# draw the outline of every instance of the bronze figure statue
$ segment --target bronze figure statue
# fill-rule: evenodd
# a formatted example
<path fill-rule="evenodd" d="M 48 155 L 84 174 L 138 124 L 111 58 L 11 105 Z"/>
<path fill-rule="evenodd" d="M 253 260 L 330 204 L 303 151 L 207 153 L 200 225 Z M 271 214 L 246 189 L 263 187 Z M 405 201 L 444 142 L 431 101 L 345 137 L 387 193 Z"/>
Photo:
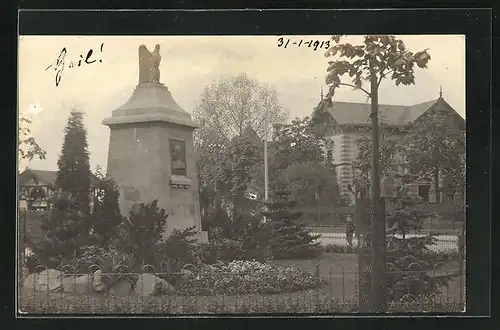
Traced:
<path fill-rule="evenodd" d="M 153 52 L 149 52 L 146 46 L 144 45 L 139 46 L 139 84 L 150 83 L 159 83 L 160 75 L 159 65 L 161 60 L 161 56 L 159 52 L 160 47 L 157 43 Z"/>

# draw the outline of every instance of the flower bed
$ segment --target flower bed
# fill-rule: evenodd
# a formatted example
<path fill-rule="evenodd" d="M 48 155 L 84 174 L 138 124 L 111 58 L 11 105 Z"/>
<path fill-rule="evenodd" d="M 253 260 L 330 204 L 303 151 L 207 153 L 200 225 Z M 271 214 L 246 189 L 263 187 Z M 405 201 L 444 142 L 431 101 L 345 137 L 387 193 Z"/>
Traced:
<path fill-rule="evenodd" d="M 179 286 L 177 293 L 180 295 L 230 295 L 253 294 L 272 294 L 286 292 L 291 292 L 310 289 L 317 288 L 323 284 L 322 280 L 312 274 L 301 269 L 295 266 L 284 266 L 267 263 L 262 263 L 255 261 L 234 261 L 227 264 L 208 265 L 200 269 L 200 271 L 192 274 Z"/>

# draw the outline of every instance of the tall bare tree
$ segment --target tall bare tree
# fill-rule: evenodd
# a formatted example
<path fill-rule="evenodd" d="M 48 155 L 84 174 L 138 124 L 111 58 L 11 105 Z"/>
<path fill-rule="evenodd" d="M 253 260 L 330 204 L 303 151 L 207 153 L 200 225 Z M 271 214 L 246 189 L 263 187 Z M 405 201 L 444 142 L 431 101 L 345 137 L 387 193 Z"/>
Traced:
<path fill-rule="evenodd" d="M 266 117 L 269 131 L 274 124 L 282 123 L 288 116 L 288 111 L 279 102 L 274 88 L 261 85 L 257 80 L 251 78 L 245 73 L 241 73 L 233 77 L 222 76 L 219 81 L 206 87 L 197 106 L 194 110 L 193 115 L 194 119 L 202 123 L 202 127 L 196 131 L 196 141 L 207 139 L 219 139 L 223 141 L 229 141 L 235 136 L 241 135 L 249 126 L 253 128 L 259 136 L 264 136 Z"/>
<path fill-rule="evenodd" d="M 275 88 L 261 85 L 257 80 L 250 78 L 245 72 L 232 77 L 223 76 L 216 82 L 207 86 L 202 94 L 199 102 L 193 112 L 193 119 L 201 124 L 200 128 L 195 131 L 195 148 L 197 152 L 198 166 L 198 172 L 200 180 L 200 186 L 217 193 L 224 156 L 224 151 L 229 145 L 232 139 L 243 134 L 248 127 L 252 128 L 262 140 L 266 127 L 270 131 L 274 124 L 284 123 L 288 116 L 288 111 L 279 103 Z M 220 196 L 215 196 L 211 199 L 217 204 Z"/>

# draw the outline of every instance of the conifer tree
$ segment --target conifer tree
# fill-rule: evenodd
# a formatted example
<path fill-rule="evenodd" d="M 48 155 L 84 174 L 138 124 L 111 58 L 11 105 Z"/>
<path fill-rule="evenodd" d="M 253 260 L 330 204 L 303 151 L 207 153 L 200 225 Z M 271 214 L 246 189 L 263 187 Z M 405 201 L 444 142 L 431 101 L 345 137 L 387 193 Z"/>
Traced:
<path fill-rule="evenodd" d="M 72 206 L 88 215 L 90 204 L 91 174 L 87 138 L 87 133 L 83 121 L 83 113 L 72 110 L 65 129 L 65 134 L 61 152 L 58 162 L 58 171 L 55 186 L 56 190 L 60 190 L 69 193 L 74 199 Z"/>
<path fill-rule="evenodd" d="M 79 210 L 75 206 L 75 199 L 70 196 L 69 193 L 62 192 L 54 197 L 52 202 L 53 206 L 50 211 L 47 211 L 41 218 L 40 228 L 42 232 L 41 238 L 34 247 L 34 251 L 46 267 L 56 267 L 63 263 L 70 263 L 76 259 L 80 254 L 80 249 L 88 243 L 89 222 L 88 215 Z"/>
<path fill-rule="evenodd" d="M 72 111 L 67 123 L 60 157 L 58 161 L 58 169 L 55 187 L 57 192 L 52 199 L 52 209 L 42 216 L 40 227 L 43 233 L 42 238 L 35 248 L 46 266 L 57 266 L 62 262 L 70 262 L 79 256 L 81 247 L 87 245 L 90 227 L 89 205 L 90 199 L 90 184 L 91 176 L 86 131 L 83 122 L 83 113 Z"/>
<path fill-rule="evenodd" d="M 104 247 L 107 247 L 115 239 L 119 233 L 119 227 L 123 220 L 119 207 L 119 193 L 118 188 L 115 182 L 111 177 L 103 175 L 98 168 L 95 175 L 98 179 L 96 190 L 91 218 L 91 237 L 94 244 Z"/>
<path fill-rule="evenodd" d="M 262 212 L 269 223 L 271 249 L 273 258 L 278 259 L 307 258 L 314 257 L 319 251 L 319 242 L 315 242 L 321 235 L 313 235 L 310 230 L 306 228 L 306 224 L 301 219 L 302 213 L 293 210 L 296 202 L 290 199 L 290 192 L 280 189 L 275 192 L 275 198 L 268 206 L 268 211 Z"/>
<path fill-rule="evenodd" d="M 433 235 L 419 235 L 422 229 L 423 222 L 434 215 L 423 210 L 419 205 L 423 203 L 420 198 L 414 198 L 406 194 L 403 185 L 391 199 L 396 203 L 395 209 L 388 213 L 388 223 L 389 227 L 387 241 L 387 259 L 388 271 L 386 287 L 389 301 L 399 301 L 406 296 L 412 299 L 419 298 L 428 298 L 432 295 L 441 293 L 442 289 L 448 285 L 449 281 L 458 276 L 458 272 L 444 273 L 438 271 L 438 266 L 450 261 L 450 256 L 431 252 L 430 246 L 437 244 L 437 238 Z M 404 176 L 402 182 L 410 183 L 411 178 Z"/>

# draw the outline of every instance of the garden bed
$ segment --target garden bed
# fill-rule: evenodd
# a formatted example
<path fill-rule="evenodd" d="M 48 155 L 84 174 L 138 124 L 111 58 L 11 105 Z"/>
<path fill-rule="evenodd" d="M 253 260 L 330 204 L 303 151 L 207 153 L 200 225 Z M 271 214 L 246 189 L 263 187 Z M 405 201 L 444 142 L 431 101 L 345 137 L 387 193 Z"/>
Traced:
<path fill-rule="evenodd" d="M 191 274 L 187 280 L 183 281 L 178 289 L 178 294 L 187 296 L 196 295 L 231 295 L 266 294 L 276 294 L 286 292 L 292 292 L 318 288 L 324 283 L 321 279 L 310 272 L 292 264 L 286 265 L 281 265 L 270 263 L 262 263 L 255 261 L 233 261 L 224 265 L 209 265 L 203 267 L 198 271 Z"/>

